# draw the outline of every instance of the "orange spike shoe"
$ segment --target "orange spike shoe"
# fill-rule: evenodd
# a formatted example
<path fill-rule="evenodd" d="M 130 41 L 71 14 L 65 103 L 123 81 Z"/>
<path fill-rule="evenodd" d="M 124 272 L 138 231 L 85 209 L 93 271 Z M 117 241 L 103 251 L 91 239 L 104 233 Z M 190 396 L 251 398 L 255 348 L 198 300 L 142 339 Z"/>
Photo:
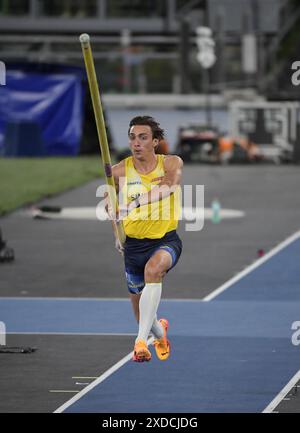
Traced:
<path fill-rule="evenodd" d="M 134 348 L 133 361 L 138 362 L 147 362 L 151 360 L 151 353 L 148 348 L 146 342 L 143 340 L 138 340 L 135 344 Z"/>
<path fill-rule="evenodd" d="M 168 339 L 167 338 L 167 333 L 169 325 L 168 320 L 166 319 L 160 319 L 159 321 L 162 325 L 164 329 L 164 336 L 160 339 L 155 339 L 153 343 L 155 347 L 156 354 L 159 359 L 163 361 L 167 360 L 169 358 L 170 354 L 170 343 Z"/>

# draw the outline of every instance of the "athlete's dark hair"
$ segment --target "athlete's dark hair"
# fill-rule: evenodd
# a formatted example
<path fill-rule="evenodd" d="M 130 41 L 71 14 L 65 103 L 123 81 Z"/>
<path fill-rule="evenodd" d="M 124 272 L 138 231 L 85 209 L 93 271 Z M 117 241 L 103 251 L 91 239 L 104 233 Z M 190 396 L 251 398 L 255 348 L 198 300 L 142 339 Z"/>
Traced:
<path fill-rule="evenodd" d="M 160 125 L 153 117 L 149 116 L 136 116 L 131 120 L 129 124 L 128 135 L 129 135 L 131 127 L 135 125 L 147 125 L 151 127 L 153 139 L 157 139 L 160 140 L 164 138 L 164 131 L 160 126 Z"/>

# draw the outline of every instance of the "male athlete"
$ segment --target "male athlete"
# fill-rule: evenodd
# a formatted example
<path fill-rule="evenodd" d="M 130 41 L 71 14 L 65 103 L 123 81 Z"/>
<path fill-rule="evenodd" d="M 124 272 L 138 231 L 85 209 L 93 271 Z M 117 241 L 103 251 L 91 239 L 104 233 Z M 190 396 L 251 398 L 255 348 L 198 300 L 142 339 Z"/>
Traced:
<path fill-rule="evenodd" d="M 157 320 L 156 314 L 161 297 L 162 287 L 162 279 L 169 270 L 175 266 L 180 256 L 182 248 L 182 243 L 176 232 L 180 208 L 180 185 L 183 162 L 178 156 L 155 154 L 155 148 L 164 136 L 164 131 L 156 121 L 150 116 L 137 116 L 130 121 L 128 133 L 130 147 L 132 155 L 112 167 L 113 174 L 117 190 L 126 210 L 126 216 L 122 219 L 126 238 L 124 249 L 117 240 L 116 246 L 120 253 L 124 255 L 126 278 L 134 313 L 139 325 L 138 335 L 135 342 L 133 360 L 138 362 L 151 361 L 151 353 L 147 346 L 147 341 L 150 331 L 154 336 L 154 344 L 157 356 L 161 360 L 168 359 L 170 352 L 170 345 L 167 337 L 168 323 L 166 319 Z"/>

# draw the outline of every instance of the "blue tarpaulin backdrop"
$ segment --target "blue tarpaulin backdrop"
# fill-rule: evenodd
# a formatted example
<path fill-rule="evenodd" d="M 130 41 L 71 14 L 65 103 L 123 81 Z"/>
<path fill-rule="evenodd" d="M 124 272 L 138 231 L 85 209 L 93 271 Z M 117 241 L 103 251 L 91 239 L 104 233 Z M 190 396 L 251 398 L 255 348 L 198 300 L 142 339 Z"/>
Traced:
<path fill-rule="evenodd" d="M 79 151 L 82 131 L 83 115 L 83 96 L 82 73 L 72 73 L 67 69 L 67 74 L 60 71 L 53 73 L 39 73 L 35 71 L 17 70 L 7 70 L 6 86 L 0 86 L 0 147 L 6 145 L 5 140 L 8 125 L 24 122 L 36 123 L 41 131 L 43 151 L 45 155 L 76 155 Z M 22 146 L 29 146 L 33 143 L 20 142 Z"/>

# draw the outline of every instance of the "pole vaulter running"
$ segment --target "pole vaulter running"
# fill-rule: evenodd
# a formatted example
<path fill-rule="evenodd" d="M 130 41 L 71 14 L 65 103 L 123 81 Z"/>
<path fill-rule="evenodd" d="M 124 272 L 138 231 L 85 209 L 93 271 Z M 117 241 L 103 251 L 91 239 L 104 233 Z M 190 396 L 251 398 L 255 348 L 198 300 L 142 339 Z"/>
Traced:
<path fill-rule="evenodd" d="M 126 279 L 134 314 L 138 324 L 138 334 L 134 344 L 133 361 L 138 362 L 150 361 L 152 356 L 148 347 L 150 334 L 154 337 L 153 343 L 158 359 L 165 361 L 170 357 L 170 343 L 167 337 L 169 323 L 167 319 L 157 319 L 157 310 L 161 299 L 163 278 L 178 262 L 182 249 L 182 243 L 176 231 L 180 212 L 180 189 L 183 161 L 176 155 L 155 154 L 159 141 L 164 139 L 164 131 L 152 116 L 136 116 L 129 122 L 128 133 L 129 144 L 132 155 L 111 166 L 104 121 L 90 44 L 90 38 L 86 33 L 80 36 L 91 93 L 108 189 L 108 205 L 113 207 L 112 221 L 116 237 L 116 247 L 124 257 Z M 117 203 L 116 192 L 119 191 L 121 204 Z M 125 217 L 120 219 L 120 213 L 125 212 Z M 122 188 L 122 179 L 125 183 Z"/>

